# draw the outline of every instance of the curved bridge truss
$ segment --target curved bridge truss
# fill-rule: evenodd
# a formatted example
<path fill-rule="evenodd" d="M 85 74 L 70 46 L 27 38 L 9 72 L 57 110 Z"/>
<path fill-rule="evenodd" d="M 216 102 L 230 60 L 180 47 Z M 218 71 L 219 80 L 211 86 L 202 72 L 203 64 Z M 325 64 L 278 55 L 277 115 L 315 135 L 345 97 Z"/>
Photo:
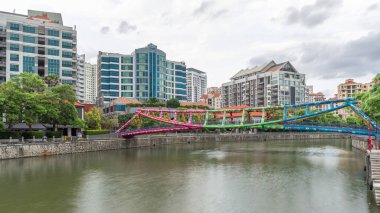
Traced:
<path fill-rule="evenodd" d="M 331 100 L 320 102 L 272 107 L 262 107 L 239 109 L 215 110 L 163 110 L 139 109 L 131 119 L 116 131 L 125 137 L 142 134 L 177 131 L 194 131 L 202 129 L 210 130 L 221 129 L 244 129 L 257 128 L 282 129 L 296 131 L 312 131 L 339 132 L 366 135 L 374 135 L 380 130 L 380 126 L 357 107 L 358 101 L 350 98 L 349 99 Z M 330 127 L 315 125 L 313 126 L 301 124 L 297 122 L 310 118 L 345 108 L 350 108 L 361 117 L 367 126 L 367 129 L 352 127 L 338 127 L 328 126 Z M 142 124 L 149 120 L 156 124 L 143 128 Z M 301 109 L 305 112 L 300 115 L 295 112 Z"/>

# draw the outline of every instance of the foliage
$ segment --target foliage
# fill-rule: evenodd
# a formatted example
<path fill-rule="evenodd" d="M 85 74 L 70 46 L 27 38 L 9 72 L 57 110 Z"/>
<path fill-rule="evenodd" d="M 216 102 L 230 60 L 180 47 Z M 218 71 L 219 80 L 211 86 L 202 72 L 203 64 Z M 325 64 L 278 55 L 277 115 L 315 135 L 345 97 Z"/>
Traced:
<path fill-rule="evenodd" d="M 106 134 L 110 133 L 110 130 L 84 130 L 83 133 L 85 135 L 93 135 Z"/>
<path fill-rule="evenodd" d="M 21 138 L 21 132 L 11 131 L 0 131 L 0 139 L 9 139 L 11 136 L 13 139 L 17 138 Z"/>
<path fill-rule="evenodd" d="M 373 119 L 378 123 L 380 122 L 380 74 L 379 75 L 378 73 L 374 79 L 375 84 L 373 88 L 369 91 L 356 94 L 356 99 L 360 100 L 361 108 L 367 115 Z"/>
<path fill-rule="evenodd" d="M 101 128 L 101 124 L 102 110 L 99 108 L 92 108 L 89 112 L 85 113 L 85 120 L 87 128 L 96 130 L 100 130 Z"/>
<path fill-rule="evenodd" d="M 60 131 L 47 131 L 45 134 L 47 138 L 53 138 L 53 135 L 55 138 L 59 138 L 62 137 L 63 133 Z"/>
<path fill-rule="evenodd" d="M 27 132 L 23 132 L 22 131 L 21 136 L 25 138 L 23 139 L 32 139 L 34 135 L 35 138 L 43 138 L 44 136 L 44 132 L 40 131 L 25 131 Z"/>
<path fill-rule="evenodd" d="M 59 82 L 59 77 L 57 75 L 49 74 L 48 76 L 44 76 L 43 79 L 45 82 L 49 87 L 53 87 L 58 85 L 60 81 Z"/>
<path fill-rule="evenodd" d="M 178 108 L 180 106 L 180 102 L 178 101 L 179 100 L 174 98 L 169 100 L 166 102 L 166 107 L 171 108 Z"/>
<path fill-rule="evenodd" d="M 348 116 L 346 119 L 346 123 L 350 124 L 359 125 L 365 125 L 365 124 L 362 118 L 355 114 L 354 115 Z"/>
<path fill-rule="evenodd" d="M 55 127 L 56 124 L 71 125 L 75 123 L 78 119 L 78 114 L 74 105 L 76 100 L 74 91 L 72 87 L 68 85 L 60 85 L 49 87 L 47 85 L 42 78 L 35 74 L 27 73 L 22 73 L 15 78 L 13 78 L 0 86 L 0 113 L 3 113 L 8 129 L 11 129 L 14 124 L 24 122 L 30 127 L 35 123 L 50 123 Z"/>

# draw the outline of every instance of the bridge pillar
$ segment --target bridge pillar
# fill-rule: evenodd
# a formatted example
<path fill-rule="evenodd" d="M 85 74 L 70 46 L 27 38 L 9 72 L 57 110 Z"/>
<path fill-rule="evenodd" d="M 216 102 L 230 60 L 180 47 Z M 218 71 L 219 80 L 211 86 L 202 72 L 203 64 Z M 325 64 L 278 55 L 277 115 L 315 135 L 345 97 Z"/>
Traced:
<path fill-rule="evenodd" d="M 209 116 L 209 112 L 207 110 L 205 118 L 204 125 L 207 125 L 208 120 Z"/>
<path fill-rule="evenodd" d="M 191 124 L 192 122 L 193 113 L 191 112 L 190 111 L 189 120 L 188 118 L 188 123 Z"/>
<path fill-rule="evenodd" d="M 262 115 L 261 122 L 262 124 L 265 120 L 265 109 L 263 107 L 262 111 Z"/>
<path fill-rule="evenodd" d="M 224 111 L 223 116 L 222 122 L 222 126 L 224 126 L 226 117 L 226 111 Z"/>
<path fill-rule="evenodd" d="M 286 106 L 284 106 L 283 111 L 283 120 L 286 120 L 287 118 L 287 110 Z"/>

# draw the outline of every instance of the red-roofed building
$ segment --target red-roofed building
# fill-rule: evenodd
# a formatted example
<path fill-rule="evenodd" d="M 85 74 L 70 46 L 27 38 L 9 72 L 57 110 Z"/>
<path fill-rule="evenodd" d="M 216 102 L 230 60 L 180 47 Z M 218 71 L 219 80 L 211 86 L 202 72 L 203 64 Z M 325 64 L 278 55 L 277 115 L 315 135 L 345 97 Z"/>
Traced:
<path fill-rule="evenodd" d="M 219 89 L 215 87 L 211 87 L 213 88 L 208 88 L 208 92 L 207 94 L 203 94 L 200 99 L 201 101 L 206 103 L 210 105 L 213 109 L 220 108 L 221 106 L 221 96 L 220 89 Z"/>

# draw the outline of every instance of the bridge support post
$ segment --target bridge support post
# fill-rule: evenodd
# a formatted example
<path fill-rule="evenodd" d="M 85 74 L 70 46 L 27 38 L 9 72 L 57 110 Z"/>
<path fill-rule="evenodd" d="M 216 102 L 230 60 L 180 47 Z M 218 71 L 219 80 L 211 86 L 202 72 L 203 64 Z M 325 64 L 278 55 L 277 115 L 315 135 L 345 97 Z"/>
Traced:
<path fill-rule="evenodd" d="M 205 118 L 204 125 L 207 125 L 208 120 L 209 116 L 209 112 L 207 110 Z"/>
<path fill-rule="evenodd" d="M 194 113 L 190 112 L 188 123 L 191 124 L 192 122 L 193 114 Z"/>
<path fill-rule="evenodd" d="M 283 111 L 283 120 L 286 120 L 287 118 L 287 110 L 286 106 L 284 106 Z"/>
<path fill-rule="evenodd" d="M 262 114 L 261 123 L 265 122 L 265 109 L 263 108 L 262 110 Z"/>
<path fill-rule="evenodd" d="M 310 112 L 310 109 L 309 105 L 306 105 L 306 114 L 307 116 Z"/>
<path fill-rule="evenodd" d="M 244 108 L 242 112 L 241 123 L 239 124 L 243 125 L 244 124 L 245 114 L 246 112 Z"/>
<path fill-rule="evenodd" d="M 223 116 L 222 122 L 222 126 L 224 126 L 226 117 L 226 111 L 224 111 Z"/>

